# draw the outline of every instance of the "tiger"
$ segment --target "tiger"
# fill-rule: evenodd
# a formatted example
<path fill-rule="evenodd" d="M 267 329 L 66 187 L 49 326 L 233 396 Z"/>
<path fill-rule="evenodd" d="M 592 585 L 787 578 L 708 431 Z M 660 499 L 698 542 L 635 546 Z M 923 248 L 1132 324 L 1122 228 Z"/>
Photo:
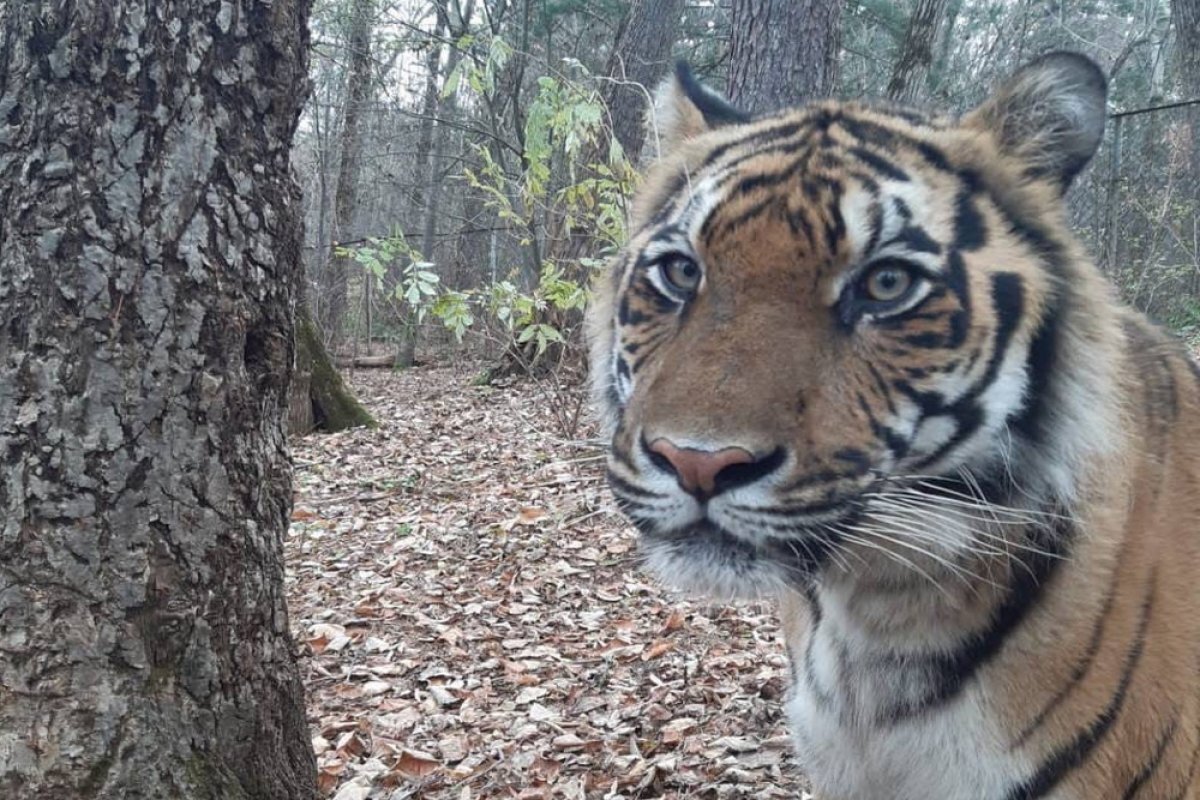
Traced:
<path fill-rule="evenodd" d="M 1101 145 L 1107 105 L 1107 77 L 1086 55 L 1052 51 L 1018 69 L 965 114 L 935 113 L 882 102 L 822 100 L 756 117 L 743 113 L 681 63 L 654 93 L 650 138 L 656 149 L 630 205 L 627 242 L 595 281 L 586 320 L 592 395 L 605 427 L 607 481 L 622 513 L 637 527 L 642 558 L 667 584 L 723 602 L 750 598 L 777 602 L 790 675 L 786 712 L 799 768 L 820 800 L 1199 799 L 1200 783 L 1200 373 L 1184 345 L 1124 303 L 1069 229 L 1065 193 Z"/>

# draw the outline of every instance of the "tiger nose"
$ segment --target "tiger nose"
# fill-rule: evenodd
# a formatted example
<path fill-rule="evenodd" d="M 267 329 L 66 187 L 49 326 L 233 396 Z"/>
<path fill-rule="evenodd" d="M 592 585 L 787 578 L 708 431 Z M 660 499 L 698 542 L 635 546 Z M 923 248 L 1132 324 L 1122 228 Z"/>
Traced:
<path fill-rule="evenodd" d="M 776 468 L 783 459 L 772 454 L 765 459 L 758 459 L 749 451 L 740 447 L 729 447 L 713 451 L 678 446 L 667 439 L 660 437 L 648 443 L 642 442 L 650 458 L 659 468 L 674 475 L 681 488 L 697 497 L 704 499 L 720 491 L 753 482 Z"/>

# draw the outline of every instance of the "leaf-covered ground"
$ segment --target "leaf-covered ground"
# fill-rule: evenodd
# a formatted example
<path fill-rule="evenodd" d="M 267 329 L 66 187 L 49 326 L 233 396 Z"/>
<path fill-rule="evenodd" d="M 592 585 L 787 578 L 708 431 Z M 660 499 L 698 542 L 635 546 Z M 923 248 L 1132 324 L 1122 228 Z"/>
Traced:
<path fill-rule="evenodd" d="M 309 710 L 324 794 L 343 800 L 422 798 L 761 798 L 805 796 L 788 747 L 781 707 L 786 670 L 775 614 L 765 606 L 718 607 L 683 600 L 639 569 L 635 535 L 614 512 L 595 447 L 563 439 L 536 384 L 521 381 L 500 389 L 471 386 L 472 371 L 463 367 L 417 369 L 406 373 L 359 372 L 351 380 L 381 424 L 380 430 L 308 436 L 294 442 L 298 496 L 287 550 L 293 627 L 304 646 Z"/>

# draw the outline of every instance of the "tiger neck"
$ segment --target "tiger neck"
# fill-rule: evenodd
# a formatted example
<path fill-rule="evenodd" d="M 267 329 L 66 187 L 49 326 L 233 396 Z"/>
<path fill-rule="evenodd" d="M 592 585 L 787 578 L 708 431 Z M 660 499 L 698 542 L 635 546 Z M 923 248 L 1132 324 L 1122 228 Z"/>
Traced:
<path fill-rule="evenodd" d="M 813 620 L 802 655 L 810 670 L 822 663 L 821 652 L 835 652 L 844 669 L 863 678 L 857 687 L 852 679 L 842 687 L 845 701 L 857 699 L 861 713 L 895 720 L 956 695 L 1030 614 L 1038 612 L 1055 577 L 1066 568 L 1081 537 L 1100 535 L 1091 524 L 1098 506 L 1118 515 L 1131 446 L 1128 391 L 1120 377 L 1132 357 L 1120 328 L 1120 311 L 1102 302 L 1086 316 L 1077 303 L 1044 320 L 1031 345 L 1030 403 L 1008 422 L 1003 447 L 977 467 L 979 480 L 963 490 L 984 498 L 998 510 L 992 521 L 982 512 L 971 524 L 977 542 L 1004 546 L 923 556 L 897 546 L 901 561 L 876 548 L 828 565 L 818 582 L 806 590 Z M 871 695 L 869 681 L 881 659 L 893 664 L 873 704 L 862 705 Z M 1007 524 L 1000 507 L 1029 515 L 1027 524 Z M 897 525 L 890 537 L 901 542 L 908 531 Z"/>

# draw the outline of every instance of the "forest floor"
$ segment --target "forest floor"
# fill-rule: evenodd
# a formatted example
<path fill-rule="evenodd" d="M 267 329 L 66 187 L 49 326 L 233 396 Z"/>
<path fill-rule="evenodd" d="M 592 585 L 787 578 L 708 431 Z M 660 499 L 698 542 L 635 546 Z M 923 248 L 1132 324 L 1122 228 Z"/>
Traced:
<path fill-rule="evenodd" d="M 587 427 L 572 441 L 562 434 L 539 383 L 518 380 L 504 387 L 474 387 L 472 365 L 395 372 L 360 371 L 349 378 L 381 424 L 379 430 L 301 437 L 294 442 L 297 496 L 287 548 L 292 625 L 304 649 L 308 704 L 323 796 L 344 800 L 515 798 L 807 798 L 791 755 L 781 714 L 787 667 L 774 612 L 764 605 L 714 606 L 686 600 L 660 586 L 639 567 L 635 534 L 616 513 L 602 478 L 602 457 Z"/>

